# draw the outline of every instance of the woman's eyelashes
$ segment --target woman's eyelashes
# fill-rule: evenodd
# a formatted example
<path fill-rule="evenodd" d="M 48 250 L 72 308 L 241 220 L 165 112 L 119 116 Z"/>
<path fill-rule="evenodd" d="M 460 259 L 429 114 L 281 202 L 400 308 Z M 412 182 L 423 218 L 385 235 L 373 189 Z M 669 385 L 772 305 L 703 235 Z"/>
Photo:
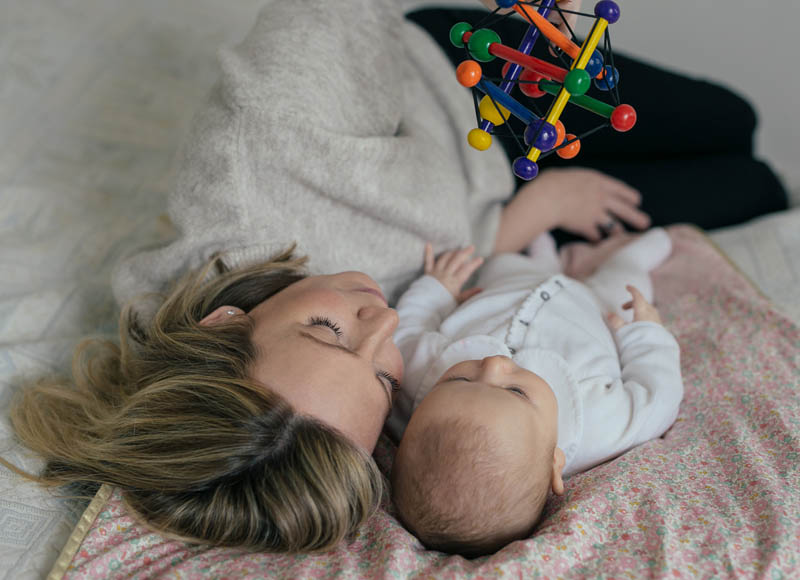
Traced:
<path fill-rule="evenodd" d="M 343 333 L 341 327 L 336 323 L 329 318 L 324 316 L 313 316 L 309 321 L 309 325 L 314 326 L 324 326 L 330 328 L 335 334 L 337 338 L 341 337 Z"/>
<path fill-rule="evenodd" d="M 399 381 L 390 373 L 386 371 L 379 371 L 377 376 L 381 377 L 387 381 L 390 388 L 392 392 L 399 391 L 400 387 Z"/>
<path fill-rule="evenodd" d="M 335 322 L 326 316 L 315 316 L 310 319 L 308 324 L 312 326 L 323 326 L 332 330 L 338 338 L 341 338 L 343 334 L 341 327 Z M 386 382 L 392 393 L 399 391 L 400 385 L 396 377 L 387 371 L 380 371 L 376 374 L 381 380 Z"/>

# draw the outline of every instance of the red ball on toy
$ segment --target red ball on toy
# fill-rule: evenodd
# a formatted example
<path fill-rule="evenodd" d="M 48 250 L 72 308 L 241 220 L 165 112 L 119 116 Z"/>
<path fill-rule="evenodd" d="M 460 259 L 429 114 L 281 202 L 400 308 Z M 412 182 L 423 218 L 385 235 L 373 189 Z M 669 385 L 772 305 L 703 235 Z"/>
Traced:
<path fill-rule="evenodd" d="M 542 79 L 543 76 L 529 69 L 525 69 L 520 75 L 519 80 L 519 86 L 522 93 L 530 97 L 537 98 L 541 97 L 545 95 L 545 91 L 541 90 L 538 85 L 538 81 Z"/>
<path fill-rule="evenodd" d="M 625 104 L 621 104 L 616 107 L 612 113 L 610 120 L 612 127 L 619 132 L 627 132 L 634 126 L 637 120 L 637 115 L 635 110 L 632 106 Z"/>

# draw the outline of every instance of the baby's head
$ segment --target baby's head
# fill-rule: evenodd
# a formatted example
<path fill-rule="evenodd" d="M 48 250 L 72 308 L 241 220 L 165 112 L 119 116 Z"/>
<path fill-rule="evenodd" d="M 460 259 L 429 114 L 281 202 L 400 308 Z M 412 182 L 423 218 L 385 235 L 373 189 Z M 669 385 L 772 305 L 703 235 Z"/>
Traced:
<path fill-rule="evenodd" d="M 463 361 L 448 369 L 412 415 L 397 452 L 392 475 L 393 497 L 401 522 L 429 548 L 471 556 L 493 552 L 510 542 L 530 535 L 538 520 L 549 491 L 563 493 L 562 473 L 565 455 L 557 446 L 557 402 L 548 384 L 539 376 L 518 366 L 508 357 L 494 356 L 481 360 Z"/>

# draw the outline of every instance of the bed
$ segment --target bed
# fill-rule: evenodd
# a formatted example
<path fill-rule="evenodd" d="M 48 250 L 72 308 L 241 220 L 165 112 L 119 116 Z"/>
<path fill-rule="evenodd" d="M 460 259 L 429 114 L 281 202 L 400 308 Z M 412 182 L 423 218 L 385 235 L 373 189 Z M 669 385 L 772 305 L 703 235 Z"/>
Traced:
<path fill-rule="evenodd" d="M 103 487 L 91 503 L 62 499 L 0 469 L 0 575 L 7 579 L 175 576 L 184 578 L 337 577 L 583 577 L 587 576 L 654 577 L 792 577 L 800 568 L 800 430 L 798 394 L 800 376 L 800 207 L 705 235 L 688 225 L 670 228 L 677 252 L 656 274 L 656 287 L 665 317 L 683 345 L 687 394 L 678 421 L 666 436 L 568 481 L 565 498 L 549 502 L 544 523 L 533 539 L 515 543 L 492 557 L 470 561 L 426 551 L 396 523 L 387 504 L 347 547 L 319 556 L 291 557 L 192 547 L 152 535 L 130 520 L 113 489 Z M 14 441 L 4 414 L 14 390 L 24 379 L 67 369 L 73 346 L 84 335 L 115 337 L 115 307 L 108 284 L 111 267 L 126 253 L 167 241 L 173 233 L 164 215 L 164 196 L 172 184 L 174 153 L 192 114 L 217 74 L 216 47 L 236 41 L 248 29 L 260 1 L 242 0 L 226 7 L 214 0 L 141 0 L 74 0 L 61 3 L 41 1 L 7 4 L 1 31 L 3 60 L 0 70 L 0 135 L 5 140 L 0 163 L 0 454 L 25 469 L 36 471 L 39 463 Z M 377 456 L 385 470 L 391 462 L 392 445 L 382 439 Z"/>

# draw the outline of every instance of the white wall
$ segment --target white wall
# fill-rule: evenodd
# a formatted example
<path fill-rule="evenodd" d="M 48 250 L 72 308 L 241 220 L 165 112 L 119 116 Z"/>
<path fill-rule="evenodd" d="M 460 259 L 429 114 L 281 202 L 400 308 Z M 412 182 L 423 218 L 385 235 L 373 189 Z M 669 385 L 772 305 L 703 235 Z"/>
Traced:
<path fill-rule="evenodd" d="M 743 94 L 755 105 L 760 121 L 756 137 L 757 154 L 770 162 L 792 192 L 796 203 L 800 203 L 800 78 L 798 62 L 799 55 L 797 32 L 800 21 L 800 4 L 795 0 L 660 0 L 619 0 L 622 16 L 611 32 L 614 47 L 646 60 L 671 67 L 683 72 L 721 82 Z M 591 6 L 591 0 L 584 0 L 584 6 Z"/>
<path fill-rule="evenodd" d="M 616 0 L 621 8 L 621 19 L 610 28 L 614 48 L 647 61 L 698 77 L 725 84 L 750 100 L 758 111 L 760 122 L 756 137 L 756 155 L 770 162 L 792 192 L 795 204 L 800 204 L 800 81 L 799 51 L 797 33 L 800 22 L 800 0 L 620 0 Z M 409 6 L 427 4 L 477 6 L 478 0 L 401 0 Z M 595 0 L 583 0 L 583 11 L 591 12 Z M 585 33 L 591 21 L 586 17 L 586 27 L 578 30 Z"/>

